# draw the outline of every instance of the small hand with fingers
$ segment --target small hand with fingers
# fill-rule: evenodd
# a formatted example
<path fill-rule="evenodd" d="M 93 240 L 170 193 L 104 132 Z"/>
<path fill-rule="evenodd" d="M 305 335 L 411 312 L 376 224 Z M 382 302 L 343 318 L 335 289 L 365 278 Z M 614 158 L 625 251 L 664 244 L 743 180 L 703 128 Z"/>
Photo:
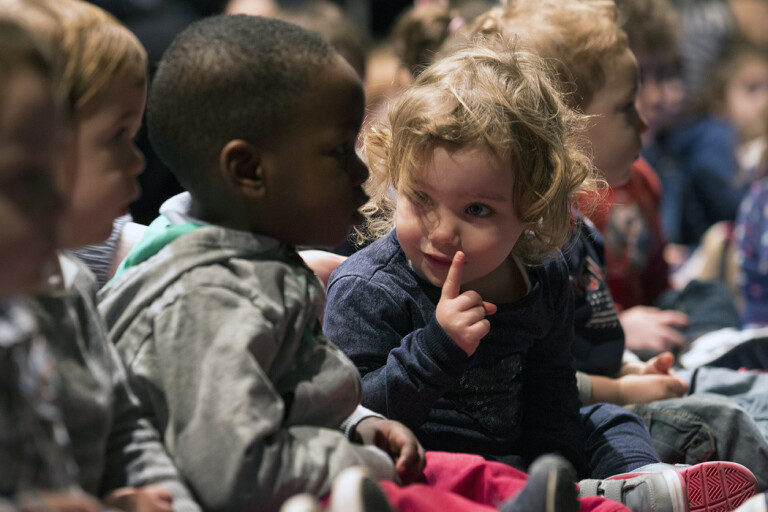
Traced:
<path fill-rule="evenodd" d="M 497 309 L 494 304 L 484 301 L 478 293 L 471 290 L 460 293 L 465 254 L 459 250 L 454 256 L 447 276 L 442 288 L 442 294 L 436 310 L 436 317 L 438 322 L 455 343 L 468 355 L 474 354 L 481 340 L 490 331 L 490 322 L 484 317 L 494 314 Z"/>

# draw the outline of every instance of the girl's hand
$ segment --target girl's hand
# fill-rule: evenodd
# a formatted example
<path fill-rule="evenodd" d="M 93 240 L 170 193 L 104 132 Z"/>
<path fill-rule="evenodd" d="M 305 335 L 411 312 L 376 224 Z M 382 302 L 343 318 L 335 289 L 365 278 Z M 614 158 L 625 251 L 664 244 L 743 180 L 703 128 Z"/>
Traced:
<path fill-rule="evenodd" d="M 495 305 L 484 301 L 478 293 L 471 290 L 460 294 L 461 281 L 465 254 L 459 250 L 454 256 L 445 281 L 442 287 L 442 293 L 436 309 L 436 317 L 438 322 L 454 342 L 469 356 L 475 353 L 481 339 L 490 331 L 490 322 L 484 317 L 494 314 L 497 309 Z"/>

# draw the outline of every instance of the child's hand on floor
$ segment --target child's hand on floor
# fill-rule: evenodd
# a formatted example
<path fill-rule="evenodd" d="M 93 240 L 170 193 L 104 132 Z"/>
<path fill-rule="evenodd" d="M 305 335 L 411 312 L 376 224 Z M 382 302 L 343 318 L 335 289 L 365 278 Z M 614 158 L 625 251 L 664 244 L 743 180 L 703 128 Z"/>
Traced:
<path fill-rule="evenodd" d="M 675 359 L 674 355 L 670 352 L 664 352 L 646 361 L 639 361 L 625 362 L 621 367 L 620 375 L 638 374 L 651 375 L 668 375 L 677 376 L 671 368 L 674 363 Z"/>
<path fill-rule="evenodd" d="M 159 485 L 151 485 L 142 487 L 125 487 L 113 490 L 105 496 L 104 502 L 107 506 L 127 512 L 173 512 L 173 496 L 168 490 Z"/>
<path fill-rule="evenodd" d="M 640 373 L 646 375 L 668 375 L 677 376 L 671 369 L 674 362 L 674 355 L 670 352 L 665 352 L 648 360 L 644 365 Z"/>
<path fill-rule="evenodd" d="M 688 327 L 688 316 L 681 312 L 670 310 L 661 310 L 657 308 L 642 306 L 635 306 L 620 313 L 620 322 L 625 332 L 626 347 L 632 350 L 648 350 L 660 352 L 681 348 L 685 343 L 685 339 L 678 329 Z"/>
<path fill-rule="evenodd" d="M 589 404 L 604 402 L 623 406 L 635 403 L 646 403 L 665 399 L 682 397 L 688 390 L 688 384 L 668 369 L 671 364 L 665 354 L 672 355 L 666 353 L 648 361 L 645 371 L 635 368 L 635 373 L 626 373 L 617 378 L 594 375 L 590 375 L 592 390 Z M 659 357 L 661 361 L 653 361 Z M 661 370 L 667 369 L 666 374 Z"/>
<path fill-rule="evenodd" d="M 618 405 L 625 405 L 633 403 L 647 403 L 659 400 L 682 397 L 688 390 L 688 384 L 684 381 L 672 375 L 657 375 L 645 374 L 643 375 L 627 375 L 616 379 L 618 386 L 618 398 L 614 403 Z"/>
<path fill-rule="evenodd" d="M 439 324 L 459 347 L 470 356 L 475 352 L 481 340 L 490 330 L 490 322 L 484 317 L 494 314 L 497 309 L 495 305 L 484 301 L 478 293 L 470 290 L 460 294 L 462 273 L 465 255 L 459 250 L 454 256 L 446 278 L 443 284 L 441 297 L 436 309 L 436 318 Z"/>
<path fill-rule="evenodd" d="M 411 430 L 401 423 L 376 417 L 367 417 L 357 424 L 356 431 L 362 443 L 366 445 L 374 445 L 383 450 L 393 458 L 398 479 L 400 484 L 408 484 L 414 482 L 420 477 L 425 464 L 425 455 L 424 450 Z"/>

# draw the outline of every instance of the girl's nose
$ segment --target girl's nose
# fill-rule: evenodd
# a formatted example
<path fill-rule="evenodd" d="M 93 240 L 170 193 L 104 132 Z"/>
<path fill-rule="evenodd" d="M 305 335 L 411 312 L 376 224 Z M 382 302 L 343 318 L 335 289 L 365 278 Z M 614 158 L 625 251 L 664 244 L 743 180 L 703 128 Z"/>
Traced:
<path fill-rule="evenodd" d="M 435 211 L 430 228 L 429 238 L 432 243 L 438 245 L 448 245 L 455 244 L 458 239 L 458 231 L 456 222 L 447 214 L 440 214 Z"/>

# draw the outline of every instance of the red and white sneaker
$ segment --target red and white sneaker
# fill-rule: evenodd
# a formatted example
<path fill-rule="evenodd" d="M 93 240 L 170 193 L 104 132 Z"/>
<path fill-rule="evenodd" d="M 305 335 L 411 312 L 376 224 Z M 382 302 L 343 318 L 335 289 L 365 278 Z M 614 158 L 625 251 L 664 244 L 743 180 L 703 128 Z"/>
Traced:
<path fill-rule="evenodd" d="M 757 485 L 754 475 L 746 467 L 731 462 L 713 461 L 690 466 L 676 466 L 665 464 L 656 464 L 639 468 L 638 472 L 617 475 L 604 480 L 584 480 L 579 483 L 580 488 L 579 496 L 601 496 L 622 503 L 634 512 L 723 512 L 735 509 L 755 494 Z"/>

